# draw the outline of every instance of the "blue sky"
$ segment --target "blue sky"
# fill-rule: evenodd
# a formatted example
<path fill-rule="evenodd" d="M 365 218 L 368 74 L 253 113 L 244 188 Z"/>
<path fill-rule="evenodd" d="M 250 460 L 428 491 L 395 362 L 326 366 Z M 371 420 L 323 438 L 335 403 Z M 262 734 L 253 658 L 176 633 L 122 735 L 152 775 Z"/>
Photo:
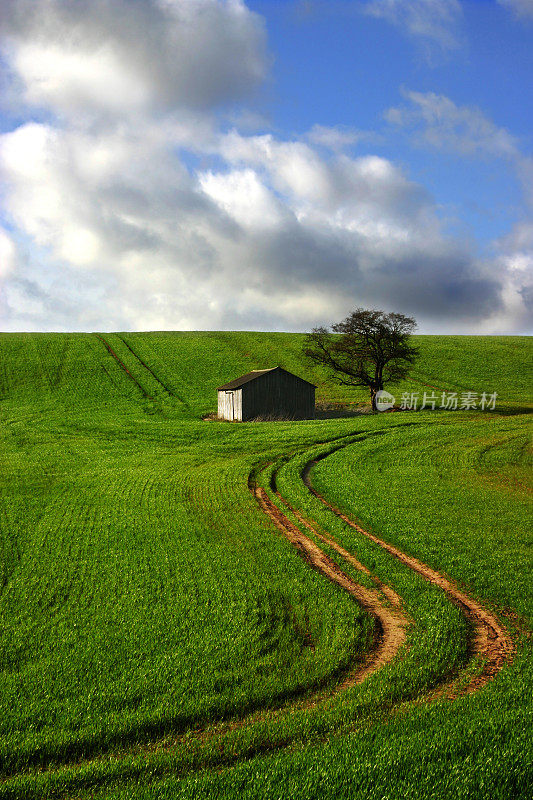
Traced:
<path fill-rule="evenodd" d="M 261 0 L 248 5 L 266 17 L 274 61 L 268 101 L 263 100 L 273 126 L 287 137 L 302 134 L 316 124 L 353 127 L 369 133 L 368 140 L 358 143 L 357 153 L 378 153 L 403 164 L 413 178 L 426 186 L 438 201 L 467 224 L 480 243 L 489 243 L 508 229 L 521 204 L 522 190 L 519 180 L 507 163 L 496 160 L 466 159 L 454 151 L 436 154 L 434 149 L 414 146 L 409 136 L 386 124 L 385 110 L 402 102 L 402 89 L 436 93 L 451 98 L 458 105 L 476 106 L 499 127 L 507 128 L 517 139 L 525 154 L 533 152 L 533 26 L 518 19 L 495 0 L 473 0 L 461 3 L 461 17 L 454 30 L 458 48 L 442 48 L 438 40 L 408 36 L 404 29 L 385 23 L 382 19 L 362 14 L 353 2 L 280 3 Z"/>
<path fill-rule="evenodd" d="M 178 329 L 254 329 L 301 330 L 340 319 L 357 305 L 414 314 L 423 333 L 530 333 L 533 286 L 533 0 L 346 0 L 282 2 L 263 0 L 105 0 L 73 4 L 62 0 L 8 0 L 2 42 L 3 102 L 0 117 L 0 162 L 5 178 L 0 211 L 0 330 Z"/>

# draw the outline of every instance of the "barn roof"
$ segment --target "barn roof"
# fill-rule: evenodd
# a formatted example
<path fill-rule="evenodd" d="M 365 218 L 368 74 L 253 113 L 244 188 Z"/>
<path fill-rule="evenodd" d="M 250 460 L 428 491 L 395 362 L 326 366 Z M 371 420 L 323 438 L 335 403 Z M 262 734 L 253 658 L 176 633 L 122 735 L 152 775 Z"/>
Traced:
<path fill-rule="evenodd" d="M 254 370 L 219 387 L 218 386 L 218 391 L 223 390 L 230 390 L 239 388 L 243 385 L 266 373 L 272 371 L 277 368 L 268 368 L 270 369 L 258 370 Z"/>
<path fill-rule="evenodd" d="M 289 374 L 310 385 L 315 386 L 304 379 L 300 378 L 292 373 L 291 373 L 279 366 L 261 370 L 254 370 L 219 387 L 218 387 L 217 391 L 226 390 L 231 390 L 240 388 L 245 384 L 269 372 L 276 370 L 281 370 Z"/>

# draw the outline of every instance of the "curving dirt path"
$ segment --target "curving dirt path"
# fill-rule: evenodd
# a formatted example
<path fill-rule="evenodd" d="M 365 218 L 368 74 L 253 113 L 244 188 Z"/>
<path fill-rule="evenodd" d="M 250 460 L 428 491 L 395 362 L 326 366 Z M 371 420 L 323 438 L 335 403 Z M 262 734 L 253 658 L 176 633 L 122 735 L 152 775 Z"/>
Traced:
<path fill-rule="evenodd" d="M 511 661 L 515 650 L 512 638 L 496 616 L 461 590 L 450 580 L 421 561 L 409 555 L 361 527 L 340 509 L 331 503 L 312 486 L 310 475 L 312 468 L 320 461 L 330 455 L 331 451 L 307 462 L 301 474 L 303 482 L 312 494 L 333 513 L 349 526 L 391 554 L 427 580 L 443 589 L 453 602 L 460 607 L 474 625 L 474 638 L 472 644 L 472 656 L 483 660 L 482 672 L 472 677 L 467 684 L 461 687 L 460 694 L 472 692 L 480 688 L 499 672 L 503 666 Z M 427 699 L 448 694 L 455 696 L 454 688 L 455 681 L 449 681 L 433 691 Z M 352 444 L 348 443 L 342 447 Z"/>
<path fill-rule="evenodd" d="M 276 495 L 298 519 L 306 527 L 318 538 L 333 548 L 361 572 L 372 579 L 377 589 L 369 589 L 359 584 L 344 572 L 340 568 L 329 556 L 325 554 L 311 538 L 298 529 L 280 509 L 272 502 L 267 493 L 251 476 L 249 482 L 249 486 L 263 511 L 269 516 L 284 535 L 300 552 L 308 564 L 352 595 L 376 620 L 376 632 L 374 646 L 368 654 L 364 664 L 351 671 L 341 684 L 337 686 L 336 691 L 344 690 L 361 682 L 394 658 L 405 640 L 405 628 L 409 623 L 409 619 L 402 610 L 400 598 L 393 590 L 383 584 L 363 565 L 351 554 L 345 550 L 332 539 L 322 534 L 300 515 L 284 500 L 278 491 Z"/>
<path fill-rule="evenodd" d="M 376 619 L 376 632 L 373 646 L 362 664 L 357 664 L 335 688 L 326 692 L 325 696 L 329 697 L 360 683 L 395 658 L 405 641 L 405 633 L 410 621 L 403 609 L 400 597 L 374 575 L 351 553 L 290 505 L 277 489 L 275 471 L 272 477 L 271 488 L 275 497 L 310 535 L 301 531 L 272 500 L 266 490 L 258 484 L 253 470 L 248 479 L 248 485 L 259 505 L 293 546 L 297 548 L 308 564 L 354 597 Z M 302 480 L 312 494 L 333 513 L 356 531 L 384 549 L 429 581 L 442 588 L 473 622 L 475 631 L 473 655 L 484 659 L 483 671 L 458 690 L 456 678 L 444 680 L 417 702 L 426 702 L 438 697 L 453 697 L 482 688 L 512 657 L 515 649 L 511 637 L 493 614 L 435 570 L 364 529 L 312 487 L 310 474 L 315 464 L 340 448 L 354 444 L 353 438 L 308 462 L 302 472 Z M 159 741 L 142 743 L 89 758 L 71 758 L 48 767 L 26 770 L 18 774 L 35 775 L 45 771 L 52 773 L 61 768 L 87 770 L 105 762 L 114 763 L 124 757 L 156 751 L 173 750 L 180 742 L 196 740 L 206 741 L 261 719 L 263 711 L 258 710 L 241 718 L 210 727 L 166 737 Z M 359 584 L 342 570 L 313 540 L 320 540 L 373 582 L 375 589 L 369 589 Z M 306 698 L 294 699 L 268 712 L 272 719 L 291 708 L 310 708 L 318 705 L 325 694 L 320 690 Z M 71 796 L 77 781 L 75 772 L 71 782 L 57 792 L 58 797 Z M 108 783 L 110 778 L 104 774 L 91 778 L 92 788 Z M 230 754 L 223 757 L 221 745 L 221 764 L 230 765 L 241 759 Z M 283 748 L 287 742 L 282 741 L 261 747 L 261 752 Z M 17 774 L 3 776 L 1 782 L 5 783 Z M 83 789 L 84 777 L 80 775 L 80 785 Z M 27 796 L 37 797 L 36 793 L 30 792 Z M 114 357 L 107 343 L 102 339 Z"/>

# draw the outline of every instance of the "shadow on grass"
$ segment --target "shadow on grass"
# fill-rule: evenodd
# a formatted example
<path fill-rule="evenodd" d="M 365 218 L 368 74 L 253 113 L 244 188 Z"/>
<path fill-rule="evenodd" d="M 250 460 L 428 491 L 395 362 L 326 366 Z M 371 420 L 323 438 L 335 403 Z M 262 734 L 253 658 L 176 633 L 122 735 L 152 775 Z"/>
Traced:
<path fill-rule="evenodd" d="M 322 403 L 317 403 L 315 409 L 315 419 L 321 420 L 324 419 L 331 419 L 348 418 L 360 416 L 371 413 L 371 409 L 370 405 L 341 404 L 341 403 L 330 404 Z"/>
<path fill-rule="evenodd" d="M 492 413 L 503 416 L 520 415 L 524 415 L 533 413 L 533 406 L 507 406 L 499 407 L 497 406 L 495 410 L 490 412 Z"/>

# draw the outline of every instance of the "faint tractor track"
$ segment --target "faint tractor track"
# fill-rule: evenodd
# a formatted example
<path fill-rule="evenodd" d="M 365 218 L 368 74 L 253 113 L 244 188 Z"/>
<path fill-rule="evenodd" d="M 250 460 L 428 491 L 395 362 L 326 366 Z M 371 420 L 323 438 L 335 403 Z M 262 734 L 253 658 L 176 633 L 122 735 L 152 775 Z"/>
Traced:
<path fill-rule="evenodd" d="M 179 401 L 185 405 L 187 405 L 183 399 L 168 387 L 146 363 L 133 349 L 127 341 L 121 336 L 117 336 L 119 338 L 135 358 L 152 376 L 159 385 L 171 396 L 176 397 Z"/>
<path fill-rule="evenodd" d="M 114 358 L 120 367 L 140 390 L 144 397 L 153 401 L 154 399 L 135 378 L 123 362 L 100 333 L 93 333 L 104 345 L 113 358 Z"/>
<path fill-rule="evenodd" d="M 302 480 L 310 492 L 335 515 L 352 528 L 382 548 L 430 582 L 444 590 L 451 600 L 459 607 L 474 626 L 474 636 L 471 648 L 472 657 L 482 659 L 482 672 L 470 678 L 469 682 L 461 687 L 460 693 L 465 694 L 478 690 L 487 683 L 507 664 L 511 662 L 515 649 L 511 636 L 495 615 L 458 588 L 452 581 L 419 560 L 407 554 L 361 527 L 340 509 L 330 502 L 313 487 L 310 476 L 311 470 L 317 463 L 338 450 L 354 443 L 349 442 L 322 454 L 307 462 L 301 473 Z M 435 689 L 426 699 L 450 694 L 454 697 L 455 680 L 450 680 Z"/>

